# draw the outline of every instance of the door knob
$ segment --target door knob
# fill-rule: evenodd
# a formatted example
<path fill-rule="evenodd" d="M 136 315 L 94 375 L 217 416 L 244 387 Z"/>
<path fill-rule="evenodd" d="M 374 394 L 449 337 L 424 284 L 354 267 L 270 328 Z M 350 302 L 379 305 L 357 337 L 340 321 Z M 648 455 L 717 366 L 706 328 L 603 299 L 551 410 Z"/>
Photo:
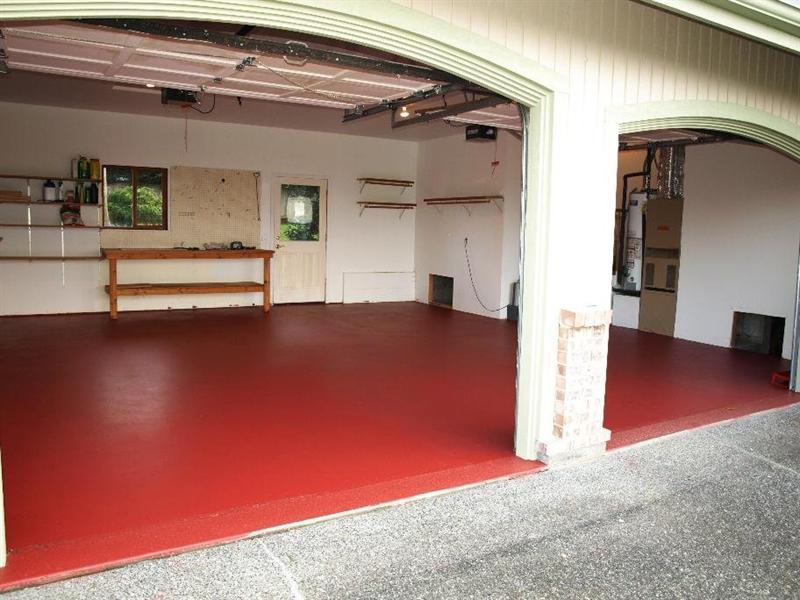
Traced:
<path fill-rule="evenodd" d="M 281 244 L 276 244 L 275 248 L 278 249 L 282 248 L 283 247 L 285 246 Z"/>

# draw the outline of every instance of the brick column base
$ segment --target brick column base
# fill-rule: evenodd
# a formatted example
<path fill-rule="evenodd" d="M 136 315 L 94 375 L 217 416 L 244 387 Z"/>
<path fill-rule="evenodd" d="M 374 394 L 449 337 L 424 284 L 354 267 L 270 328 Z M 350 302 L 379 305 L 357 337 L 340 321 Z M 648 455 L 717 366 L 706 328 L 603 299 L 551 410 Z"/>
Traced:
<path fill-rule="evenodd" d="M 611 322 L 611 311 L 591 308 L 581 310 L 562 310 L 560 316 L 557 366 L 558 370 L 552 435 L 550 439 L 538 442 L 537 451 L 538 459 L 548 464 L 555 464 L 583 459 L 604 453 L 611 432 L 603 426 L 609 326 Z"/>

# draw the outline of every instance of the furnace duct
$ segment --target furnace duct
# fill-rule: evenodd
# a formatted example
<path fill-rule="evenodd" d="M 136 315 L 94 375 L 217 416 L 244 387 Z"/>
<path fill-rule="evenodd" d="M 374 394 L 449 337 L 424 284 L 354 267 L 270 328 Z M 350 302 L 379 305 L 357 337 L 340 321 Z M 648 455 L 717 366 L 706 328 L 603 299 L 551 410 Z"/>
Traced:
<path fill-rule="evenodd" d="M 657 171 L 657 183 L 658 197 L 682 200 L 684 193 L 683 187 L 684 181 L 685 146 L 680 145 L 661 148 L 658 153 L 658 160 L 656 161 Z"/>

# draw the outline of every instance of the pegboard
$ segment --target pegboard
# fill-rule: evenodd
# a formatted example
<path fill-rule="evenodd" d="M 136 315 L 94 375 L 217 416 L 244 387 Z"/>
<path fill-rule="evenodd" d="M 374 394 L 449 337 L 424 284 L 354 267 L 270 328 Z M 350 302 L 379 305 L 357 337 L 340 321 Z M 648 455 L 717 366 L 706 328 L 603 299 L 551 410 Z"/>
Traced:
<path fill-rule="evenodd" d="M 259 194 L 259 173 L 251 171 L 176 166 L 169 169 L 169 214 L 168 231 L 114 230 L 103 230 L 102 243 L 103 247 L 202 247 L 204 243 L 214 242 L 228 244 L 233 241 L 240 241 L 246 246 L 258 247 L 260 236 Z"/>

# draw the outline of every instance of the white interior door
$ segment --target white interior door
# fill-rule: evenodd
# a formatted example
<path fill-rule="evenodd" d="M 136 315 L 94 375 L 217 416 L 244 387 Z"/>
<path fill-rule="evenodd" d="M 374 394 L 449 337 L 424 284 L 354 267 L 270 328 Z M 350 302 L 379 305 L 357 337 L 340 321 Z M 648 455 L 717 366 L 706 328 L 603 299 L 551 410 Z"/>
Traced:
<path fill-rule="evenodd" d="M 324 302 L 325 298 L 327 207 L 327 180 L 288 178 L 276 178 L 272 191 L 272 210 L 276 252 L 273 258 L 272 286 L 274 303 Z"/>

